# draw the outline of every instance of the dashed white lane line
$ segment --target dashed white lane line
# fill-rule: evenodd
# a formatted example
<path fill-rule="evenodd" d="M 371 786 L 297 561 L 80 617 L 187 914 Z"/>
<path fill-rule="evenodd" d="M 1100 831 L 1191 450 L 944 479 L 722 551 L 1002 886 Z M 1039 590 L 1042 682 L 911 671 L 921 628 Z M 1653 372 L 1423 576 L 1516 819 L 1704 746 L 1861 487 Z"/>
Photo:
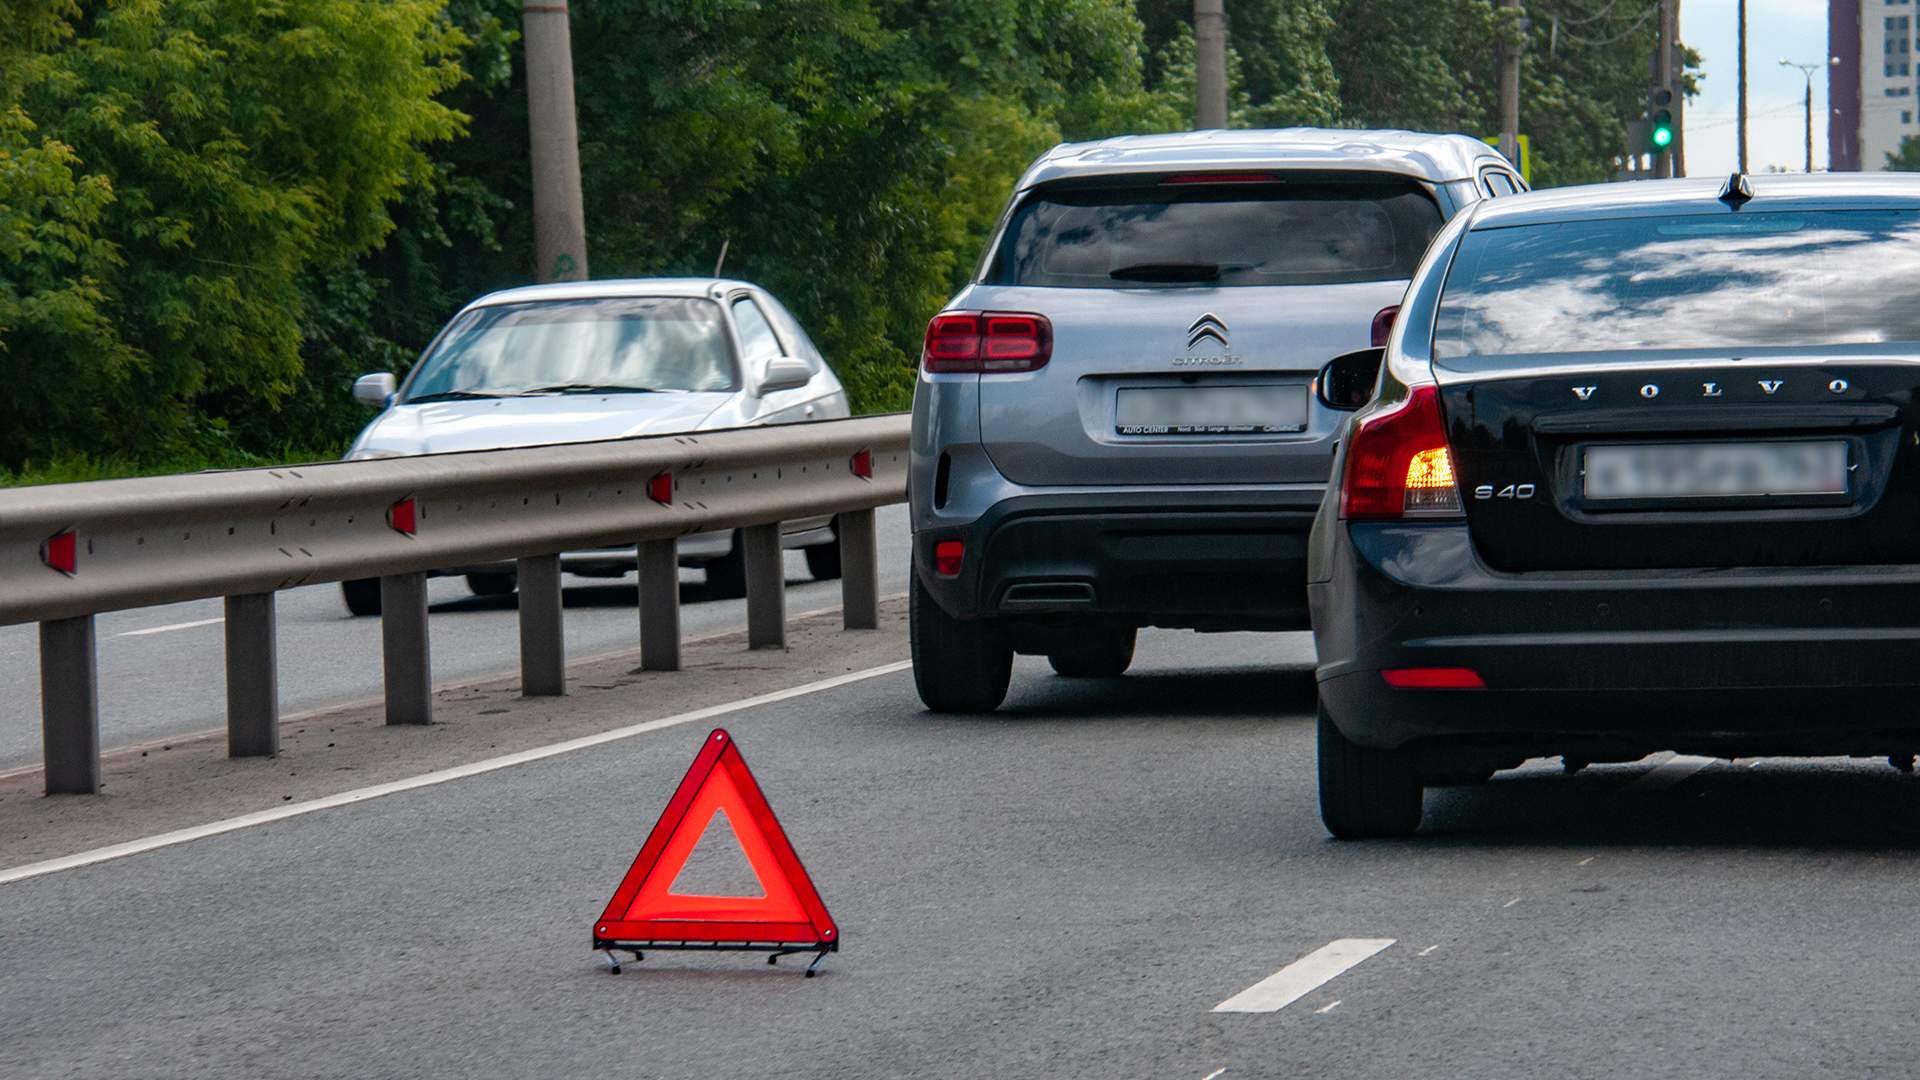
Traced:
<path fill-rule="evenodd" d="M 1622 790 L 1637 792 L 1644 792 L 1665 789 L 1683 781 L 1720 759 L 1690 755 L 1676 755 L 1649 772 L 1628 783 Z"/>
<path fill-rule="evenodd" d="M 224 616 L 164 625 L 117 633 L 115 637 L 143 636 L 220 624 L 224 623 Z"/>
<path fill-rule="evenodd" d="M 1320 948 L 1215 1006 L 1212 1012 L 1265 1013 L 1278 1011 L 1353 967 L 1395 943 L 1395 939 L 1338 939 Z"/>
<path fill-rule="evenodd" d="M 1215 1080 L 1222 1075 L 1227 1072 L 1227 1068 L 1223 1067 L 1209 1074 L 1202 1080 Z"/>
<path fill-rule="evenodd" d="M 1330 1012 L 1341 1004 L 1341 1000 L 1337 999 L 1335 1001 L 1321 1008 L 1314 1011 L 1316 1015 L 1324 1015 Z"/>
<path fill-rule="evenodd" d="M 1521 901 L 1522 897 L 1514 897 L 1502 905 L 1503 909 L 1510 908 L 1516 905 Z"/>
<path fill-rule="evenodd" d="M 1593 856 L 1588 856 L 1577 863 L 1578 866 L 1585 866 L 1593 862 L 1595 857 Z"/>
<path fill-rule="evenodd" d="M 549 758 L 688 723 L 706 720 L 760 706 L 801 697 L 909 669 L 912 661 L 899 661 L 782 690 L 640 723 L 579 738 L 296 803 L 0 871 L 0 885 L 63 871 L 341 806 L 350 805 L 393 794 L 431 786 Z"/>
<path fill-rule="evenodd" d="M 1438 945 L 1431 945 L 1415 954 L 1420 957 L 1424 957 L 1437 950 Z"/>

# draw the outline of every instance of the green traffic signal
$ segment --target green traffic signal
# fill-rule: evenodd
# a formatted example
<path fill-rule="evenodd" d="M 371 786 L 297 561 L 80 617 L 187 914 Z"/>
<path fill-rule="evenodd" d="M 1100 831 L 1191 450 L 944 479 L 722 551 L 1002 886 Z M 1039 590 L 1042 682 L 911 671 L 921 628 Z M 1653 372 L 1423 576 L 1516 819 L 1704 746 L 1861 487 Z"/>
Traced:
<path fill-rule="evenodd" d="M 1668 87 L 1655 87 L 1649 92 L 1647 113 L 1649 121 L 1647 133 L 1652 153 L 1658 155 L 1668 150 L 1675 139 L 1675 130 L 1670 106 L 1673 101 L 1673 91 Z"/>

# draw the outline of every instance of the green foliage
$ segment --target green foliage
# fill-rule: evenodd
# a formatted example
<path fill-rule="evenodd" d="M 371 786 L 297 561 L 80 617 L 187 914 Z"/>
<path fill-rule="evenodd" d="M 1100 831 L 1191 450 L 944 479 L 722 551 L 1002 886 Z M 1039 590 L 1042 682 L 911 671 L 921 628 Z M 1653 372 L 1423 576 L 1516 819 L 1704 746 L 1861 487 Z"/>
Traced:
<path fill-rule="evenodd" d="M 8 156 L 0 159 L 0 221 L 6 222 L 0 317 L 9 394 L 0 410 L 0 465 L 57 452 L 132 457 L 176 452 L 201 440 L 195 405 L 209 396 L 238 395 L 272 406 L 299 384 L 308 274 L 379 247 L 393 225 L 387 208 L 402 190 L 432 177 L 420 144 L 460 134 L 460 117 L 434 98 L 462 78 L 451 57 L 461 38 L 438 17 L 438 0 L 117 0 L 50 7 L 35 40 L 15 45 L 25 60 L 9 87 Z"/>
<path fill-rule="evenodd" d="M 1885 171 L 1920 172 L 1920 138 L 1909 136 L 1902 139 L 1898 151 L 1886 153 Z"/>
<path fill-rule="evenodd" d="M 480 293 L 530 280 L 532 229 L 520 0 L 14 0 L 0 32 L 0 374 L 11 390 L 0 412 L 0 478 L 92 475 L 193 463 L 238 464 L 336 451 L 364 420 L 346 389 L 365 370 L 402 370 L 458 306 Z M 599 0 L 571 14 L 590 264 L 595 277 L 709 273 L 724 243 L 728 274 L 762 282 L 794 307 L 865 411 L 906 406 L 923 322 L 972 272 L 1014 178 L 1055 142 L 1185 128 L 1193 112 L 1191 0 Z M 1235 126 L 1394 126 L 1491 134 L 1495 125 L 1495 38 L 1525 36 L 1522 129 L 1532 134 L 1537 185 L 1604 179 L 1642 94 L 1653 31 L 1636 7 L 1589 0 L 1531 0 L 1527 29 L 1489 0 L 1230 0 L 1229 74 Z"/>

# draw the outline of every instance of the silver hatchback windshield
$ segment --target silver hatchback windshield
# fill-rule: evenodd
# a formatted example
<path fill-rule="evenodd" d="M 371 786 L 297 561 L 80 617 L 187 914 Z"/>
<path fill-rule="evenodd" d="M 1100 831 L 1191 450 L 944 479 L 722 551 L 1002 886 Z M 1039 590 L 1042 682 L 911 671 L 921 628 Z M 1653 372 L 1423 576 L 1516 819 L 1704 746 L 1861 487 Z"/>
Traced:
<path fill-rule="evenodd" d="M 459 317 L 425 358 L 407 393 L 407 402 L 447 398 L 583 392 L 727 391 L 735 388 L 734 368 L 720 307 L 711 301 L 687 298 L 609 298 L 496 305 L 477 308 Z"/>
<path fill-rule="evenodd" d="M 1656 349 L 1703 349 L 1863 345 L 1920 340 L 1920 212 L 1892 210 L 1756 211 L 1731 213 L 1577 221 L 1479 230 L 1467 234 L 1449 272 L 1436 316 L 1435 358 Z"/>

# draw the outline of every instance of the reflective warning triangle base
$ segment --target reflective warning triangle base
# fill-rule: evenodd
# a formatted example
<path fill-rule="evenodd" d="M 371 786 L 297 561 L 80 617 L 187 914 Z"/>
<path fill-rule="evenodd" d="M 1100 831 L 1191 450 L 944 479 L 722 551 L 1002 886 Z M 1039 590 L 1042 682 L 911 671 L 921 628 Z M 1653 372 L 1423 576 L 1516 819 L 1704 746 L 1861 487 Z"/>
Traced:
<path fill-rule="evenodd" d="M 620 970 L 611 950 L 631 951 L 638 959 L 644 949 L 748 950 L 773 953 L 768 962 L 791 953 L 817 952 L 809 976 L 827 952 L 839 951 L 838 930 L 729 734 L 717 728 L 709 736 L 594 928 L 593 947 L 606 952 L 614 973 Z M 763 890 L 761 897 L 677 894 L 670 890 L 703 835 L 722 810 Z"/>

